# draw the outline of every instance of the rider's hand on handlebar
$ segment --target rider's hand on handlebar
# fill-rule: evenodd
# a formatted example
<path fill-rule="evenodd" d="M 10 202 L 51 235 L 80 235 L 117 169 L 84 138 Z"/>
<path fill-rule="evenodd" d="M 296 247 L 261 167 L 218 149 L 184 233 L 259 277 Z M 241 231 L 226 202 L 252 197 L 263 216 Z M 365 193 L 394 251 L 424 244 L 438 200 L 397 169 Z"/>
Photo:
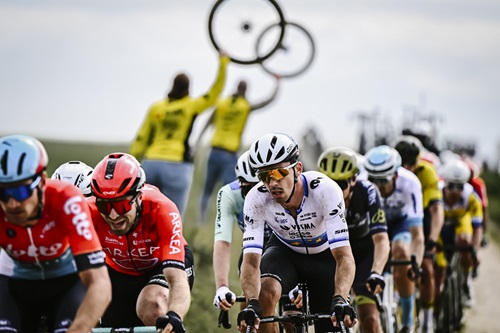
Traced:
<path fill-rule="evenodd" d="M 371 272 L 371 273 L 366 283 L 367 289 L 374 294 L 378 294 L 382 292 L 385 286 L 385 280 L 383 276 L 375 272 Z"/>
<path fill-rule="evenodd" d="M 240 312 L 237 317 L 238 327 L 239 332 L 246 332 L 246 325 L 252 325 L 257 330 L 259 326 L 259 318 L 261 315 L 261 310 L 259 301 L 256 299 L 251 299 L 248 304 L 247 307 Z"/>
<path fill-rule="evenodd" d="M 173 311 L 169 311 L 166 316 L 158 317 L 156 321 L 157 332 L 166 332 L 185 333 L 186 331 L 181 318 L 177 313 Z"/>
<path fill-rule="evenodd" d="M 224 311 L 228 311 L 235 302 L 236 298 L 236 295 L 228 288 L 224 286 L 217 289 L 216 294 L 214 298 L 213 305 Z M 230 296 L 230 301 L 227 301 L 229 297 L 225 296 L 229 294 Z"/>
<path fill-rule="evenodd" d="M 301 308 L 302 306 L 302 298 L 303 300 L 302 289 L 301 291 L 297 285 L 295 288 L 290 291 L 288 295 L 293 304 L 298 308 Z"/>
<path fill-rule="evenodd" d="M 345 327 L 349 328 L 354 326 L 357 322 L 355 310 L 352 307 L 343 297 L 339 295 L 335 295 L 332 300 L 331 307 L 331 311 L 332 315 L 331 319 L 334 327 L 339 327 L 341 326 L 339 321 L 343 321 Z"/>

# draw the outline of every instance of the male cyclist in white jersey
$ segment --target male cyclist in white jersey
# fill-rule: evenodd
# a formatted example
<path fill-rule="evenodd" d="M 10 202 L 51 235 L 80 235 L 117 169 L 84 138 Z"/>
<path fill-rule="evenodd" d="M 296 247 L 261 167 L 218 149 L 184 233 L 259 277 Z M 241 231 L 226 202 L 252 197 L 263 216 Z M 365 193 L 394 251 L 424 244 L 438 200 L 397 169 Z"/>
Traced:
<path fill-rule="evenodd" d="M 416 256 L 419 267 L 422 262 L 424 251 L 423 216 L 422 193 L 420 182 L 415 174 L 401 166 L 401 157 L 395 149 L 386 145 L 382 145 L 373 148 L 366 153 L 364 165 L 368 175 L 368 179 L 376 185 L 380 191 L 382 198 L 382 205 L 386 214 L 388 230 L 391 243 L 391 255 L 394 260 L 409 260 L 412 253 Z M 400 302 L 402 310 L 402 322 L 403 328 L 400 333 L 414 332 L 414 322 L 415 284 L 408 275 L 409 266 L 394 266 L 394 276 L 395 284 L 400 295 Z"/>
<path fill-rule="evenodd" d="M 259 326 L 259 316 L 274 315 L 276 306 L 283 291 L 291 290 L 300 282 L 305 282 L 308 286 L 310 311 L 314 313 L 331 313 L 331 320 L 317 321 L 315 325 L 315 333 L 330 332 L 339 324 L 337 318 L 342 319 L 346 327 L 352 327 L 356 322 L 355 312 L 346 300 L 354 279 L 355 265 L 349 241 L 349 235 L 344 213 L 345 206 L 341 189 L 335 182 L 320 172 L 314 171 L 302 172 L 302 163 L 298 161 L 299 151 L 297 143 L 288 134 L 272 133 L 263 136 L 252 144 L 249 150 L 250 165 L 256 169 L 258 177 L 262 182 L 250 190 L 244 202 L 245 228 L 243 243 L 243 262 L 241 268 L 241 281 L 243 290 L 248 300 L 247 306 L 238 316 L 238 329 L 244 333 L 248 322 L 261 332 L 278 332 L 278 324 L 267 324 Z M 264 230 L 266 223 L 274 231 L 264 251 Z"/>

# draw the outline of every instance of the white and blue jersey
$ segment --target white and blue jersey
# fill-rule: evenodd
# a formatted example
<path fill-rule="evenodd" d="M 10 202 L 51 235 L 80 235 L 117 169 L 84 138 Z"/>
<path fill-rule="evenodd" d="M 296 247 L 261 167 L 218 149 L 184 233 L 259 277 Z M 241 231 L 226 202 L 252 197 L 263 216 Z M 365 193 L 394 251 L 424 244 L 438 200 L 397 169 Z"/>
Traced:
<path fill-rule="evenodd" d="M 296 219 L 282 206 L 274 201 L 271 195 L 261 183 L 257 184 L 247 195 L 244 204 L 245 228 L 243 240 L 243 253 L 255 253 L 262 254 L 264 243 L 264 230 L 266 223 L 272 230 L 274 235 L 289 248 L 296 252 L 304 254 L 313 254 L 320 253 L 326 250 L 344 246 L 350 246 L 348 228 L 344 213 L 345 207 L 342 191 L 335 182 L 320 172 L 314 171 L 309 171 L 301 174 L 304 190 L 302 202 L 298 210 Z"/>
<path fill-rule="evenodd" d="M 416 175 L 407 169 L 400 167 L 397 171 L 397 177 L 394 184 L 394 190 L 388 197 L 382 198 L 382 206 L 385 212 L 390 239 L 393 240 L 396 235 L 402 232 L 409 232 L 410 227 L 423 227 L 423 204 L 421 184 Z"/>

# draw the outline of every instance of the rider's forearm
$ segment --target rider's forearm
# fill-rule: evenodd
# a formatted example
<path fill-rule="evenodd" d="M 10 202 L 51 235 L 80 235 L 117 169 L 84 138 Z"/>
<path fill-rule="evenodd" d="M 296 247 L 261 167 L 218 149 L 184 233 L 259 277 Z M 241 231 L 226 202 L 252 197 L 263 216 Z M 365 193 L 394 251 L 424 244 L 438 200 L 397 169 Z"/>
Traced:
<path fill-rule="evenodd" d="M 482 239 L 483 233 L 483 227 L 473 228 L 472 244 L 475 250 L 477 251 L 480 247 Z"/>
<path fill-rule="evenodd" d="M 88 333 L 98 323 L 99 319 L 104 313 L 111 300 L 111 285 L 106 266 L 87 270 L 80 273 L 82 281 L 86 287 L 87 291 L 83 300 L 68 331 L 78 333 Z"/>
<path fill-rule="evenodd" d="M 444 210 L 442 202 L 438 202 L 430 205 L 429 208 L 431 219 L 431 229 L 429 234 L 429 238 L 434 241 L 437 241 L 444 223 Z"/>
<path fill-rule="evenodd" d="M 223 241 L 216 241 L 214 245 L 213 260 L 213 267 L 215 279 L 216 289 L 217 289 L 223 286 L 229 287 L 229 283 L 228 278 L 230 267 L 230 256 L 231 244 L 227 242 Z"/>
<path fill-rule="evenodd" d="M 335 295 L 340 295 L 346 299 L 348 298 L 352 284 L 353 284 L 355 273 L 355 263 L 350 246 L 345 246 L 331 250 L 336 262 L 335 283 Z"/>
<path fill-rule="evenodd" d="M 383 232 L 373 235 L 374 249 L 374 257 L 371 271 L 382 274 L 386 263 L 388 259 L 390 251 L 390 244 L 388 234 Z"/>
<path fill-rule="evenodd" d="M 169 286 L 168 311 L 174 311 L 183 319 L 189 309 L 191 301 L 191 295 L 187 275 L 185 271 L 177 268 L 165 268 L 164 273 Z"/>
<path fill-rule="evenodd" d="M 243 260 L 241 267 L 241 275 L 240 277 L 242 289 L 248 300 L 254 298 L 258 299 L 260 291 L 260 255 L 250 253 L 244 255 Z"/>

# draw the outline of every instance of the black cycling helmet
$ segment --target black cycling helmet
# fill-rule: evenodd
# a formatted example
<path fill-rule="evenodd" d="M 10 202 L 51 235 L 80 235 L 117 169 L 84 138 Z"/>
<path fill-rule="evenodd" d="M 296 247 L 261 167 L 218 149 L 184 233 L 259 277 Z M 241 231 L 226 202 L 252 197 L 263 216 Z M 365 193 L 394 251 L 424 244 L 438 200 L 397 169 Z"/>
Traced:
<path fill-rule="evenodd" d="M 400 155 L 402 160 L 402 164 L 411 166 L 417 163 L 418 158 L 423 148 L 421 143 L 419 139 L 413 136 L 409 135 L 404 135 L 399 137 L 394 141 L 393 145 L 394 149 L 396 149 Z"/>

